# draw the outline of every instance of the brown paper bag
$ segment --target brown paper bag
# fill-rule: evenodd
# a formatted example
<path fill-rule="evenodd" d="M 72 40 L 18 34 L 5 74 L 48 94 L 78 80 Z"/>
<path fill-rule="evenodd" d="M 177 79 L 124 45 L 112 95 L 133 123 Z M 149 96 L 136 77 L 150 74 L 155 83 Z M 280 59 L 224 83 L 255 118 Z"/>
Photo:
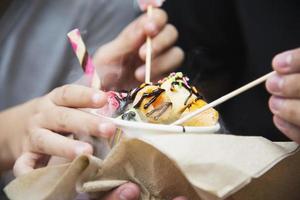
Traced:
<path fill-rule="evenodd" d="M 250 199 L 258 200 L 295 199 L 300 199 L 300 194 L 297 189 L 300 185 L 300 180 L 297 176 L 300 171 L 299 165 L 300 161 L 299 153 L 295 154 L 298 146 L 293 143 L 273 143 L 263 138 L 257 137 L 244 137 L 225 135 L 170 135 L 144 138 L 143 141 L 134 139 L 120 142 L 102 163 L 98 158 L 81 156 L 70 164 L 39 169 L 15 180 L 6 187 L 5 191 L 10 199 L 47 199 L 73 199 L 76 195 L 76 184 L 77 191 L 90 193 L 94 197 L 100 197 L 110 190 L 128 181 L 134 182 L 140 186 L 142 191 L 141 199 L 171 199 L 177 196 L 185 196 L 189 199 L 195 200 L 202 199 L 206 200 L 223 199 L 245 200 Z"/>
<path fill-rule="evenodd" d="M 186 194 L 189 199 L 199 199 L 196 193 L 185 177 L 174 163 L 163 154 L 150 145 L 139 140 L 132 140 L 128 141 L 124 141 L 115 148 L 103 163 L 99 160 L 93 157 L 81 156 L 70 164 L 39 169 L 17 179 L 8 185 L 5 189 L 7 196 L 11 199 L 24 199 L 25 195 L 28 199 L 37 200 L 45 199 L 50 200 L 58 199 L 67 200 L 72 199 L 76 196 L 75 187 L 77 182 L 77 191 L 92 193 L 92 197 L 101 197 L 105 192 L 114 188 L 128 181 L 134 182 L 140 186 L 142 191 L 141 199 L 170 199 L 181 195 Z"/>

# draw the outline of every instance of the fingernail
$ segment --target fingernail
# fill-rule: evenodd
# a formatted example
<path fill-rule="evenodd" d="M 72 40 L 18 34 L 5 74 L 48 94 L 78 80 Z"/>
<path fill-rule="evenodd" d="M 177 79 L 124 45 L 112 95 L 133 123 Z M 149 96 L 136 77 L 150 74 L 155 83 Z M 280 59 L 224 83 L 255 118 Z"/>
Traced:
<path fill-rule="evenodd" d="M 99 126 L 100 135 L 98 136 L 102 137 L 107 138 L 111 137 L 114 133 L 116 129 L 114 125 L 109 123 L 100 123 Z"/>
<path fill-rule="evenodd" d="M 280 98 L 276 97 L 272 97 L 270 101 L 270 107 L 271 109 L 275 114 L 282 108 L 284 100 Z"/>
<path fill-rule="evenodd" d="M 283 81 L 284 81 L 282 77 L 281 77 L 276 74 L 277 75 L 272 76 L 268 81 L 267 83 L 268 87 L 268 89 L 271 91 L 269 92 L 278 93 L 276 94 L 280 93 L 283 87 Z"/>
<path fill-rule="evenodd" d="M 283 68 L 287 68 L 291 65 L 293 57 L 292 56 L 291 52 L 287 52 L 280 54 L 276 56 L 274 60 L 275 66 L 276 67 Z"/>
<path fill-rule="evenodd" d="M 89 152 L 89 148 L 88 145 L 80 143 L 75 147 L 75 154 L 78 156 L 85 154 L 87 154 Z"/>
<path fill-rule="evenodd" d="M 141 54 L 145 56 L 146 54 L 146 45 L 143 45 L 141 48 Z"/>
<path fill-rule="evenodd" d="M 103 94 L 97 93 L 96 93 L 92 96 L 92 100 L 94 104 L 97 104 L 103 100 Z"/>
<path fill-rule="evenodd" d="M 133 190 L 129 188 L 126 188 L 120 192 L 119 198 L 122 200 L 132 200 L 136 199 L 136 196 Z"/>
<path fill-rule="evenodd" d="M 135 76 L 141 78 L 145 76 L 145 66 L 142 66 L 138 68 L 135 73 Z"/>

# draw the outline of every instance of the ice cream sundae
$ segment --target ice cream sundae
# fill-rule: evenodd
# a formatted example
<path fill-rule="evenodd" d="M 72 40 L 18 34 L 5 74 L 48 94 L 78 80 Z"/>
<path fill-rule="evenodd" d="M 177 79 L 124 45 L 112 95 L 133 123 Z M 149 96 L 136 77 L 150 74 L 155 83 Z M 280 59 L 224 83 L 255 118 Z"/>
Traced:
<path fill-rule="evenodd" d="M 189 79 L 179 72 L 180 73 L 172 73 L 167 77 L 154 84 L 142 84 L 138 87 L 131 90 L 131 91 L 119 93 L 117 92 L 108 92 L 107 95 L 109 100 L 107 106 L 99 110 L 99 114 L 104 114 L 110 117 L 119 118 L 124 120 L 160 124 L 169 124 L 194 111 L 207 104 L 203 98 L 203 97 L 194 86 L 189 86 Z M 219 116 L 217 111 L 212 108 L 182 124 L 185 126 L 214 126 L 218 121 Z"/>

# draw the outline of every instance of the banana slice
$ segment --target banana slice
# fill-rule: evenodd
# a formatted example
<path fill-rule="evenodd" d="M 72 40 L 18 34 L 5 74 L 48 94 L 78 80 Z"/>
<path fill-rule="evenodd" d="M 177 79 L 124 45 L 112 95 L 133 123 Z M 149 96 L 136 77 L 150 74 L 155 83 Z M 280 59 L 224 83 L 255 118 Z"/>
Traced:
<path fill-rule="evenodd" d="M 142 120 L 152 123 L 169 123 L 173 121 L 178 117 L 174 116 L 172 108 L 172 103 L 166 93 L 165 90 L 160 87 L 156 85 L 146 85 L 137 93 L 133 103 L 133 107 L 138 110 L 140 117 L 141 115 Z"/>
<path fill-rule="evenodd" d="M 185 126 L 212 126 L 216 124 L 218 122 L 219 118 L 219 114 L 215 109 L 211 108 L 207 110 L 196 116 L 183 124 Z M 181 118 L 189 114 L 206 105 L 207 104 L 204 100 L 200 99 L 199 99 L 195 101 L 182 113 Z"/>

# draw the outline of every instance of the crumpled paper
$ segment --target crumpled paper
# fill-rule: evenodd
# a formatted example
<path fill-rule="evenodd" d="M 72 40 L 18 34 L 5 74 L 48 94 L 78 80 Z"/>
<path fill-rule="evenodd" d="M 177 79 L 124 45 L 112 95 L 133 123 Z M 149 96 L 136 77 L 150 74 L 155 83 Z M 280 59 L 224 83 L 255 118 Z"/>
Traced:
<path fill-rule="evenodd" d="M 13 181 L 6 187 L 5 191 L 9 198 L 14 200 L 25 199 L 45 199 L 49 200 L 56 199 L 67 200 L 76 198 L 77 192 L 89 193 L 91 197 L 100 198 L 112 189 L 128 181 L 134 182 L 141 187 L 141 200 L 156 200 L 171 199 L 177 196 L 184 196 L 192 200 L 209 200 L 220 199 L 243 200 L 253 200 L 300 199 L 300 180 L 298 176 L 300 172 L 300 155 L 298 149 L 298 145 L 292 142 L 274 143 L 260 137 L 249 137 L 226 135 L 215 135 L 178 134 L 146 137 L 141 140 L 133 139 L 121 141 L 110 153 L 104 161 L 94 157 L 81 156 L 69 164 L 48 167 L 36 170 Z"/>

